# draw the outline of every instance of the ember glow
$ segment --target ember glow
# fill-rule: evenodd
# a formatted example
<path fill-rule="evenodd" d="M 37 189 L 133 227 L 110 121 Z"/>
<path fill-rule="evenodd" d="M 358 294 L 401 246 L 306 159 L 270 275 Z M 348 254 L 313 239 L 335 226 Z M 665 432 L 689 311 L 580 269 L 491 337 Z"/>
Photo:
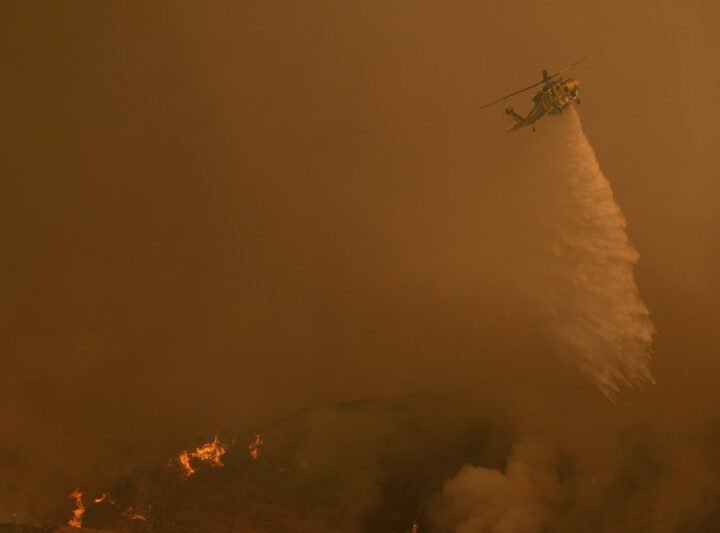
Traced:
<path fill-rule="evenodd" d="M 111 505 L 115 505 L 116 503 L 115 499 L 109 494 L 107 493 L 103 493 L 98 497 L 93 499 L 94 504 L 99 504 L 104 502 Z"/>
<path fill-rule="evenodd" d="M 82 493 L 79 488 L 73 491 L 70 495 L 70 498 L 74 498 L 76 507 L 73 511 L 73 518 L 70 519 L 67 524 L 71 527 L 77 528 L 81 528 L 82 524 L 83 516 L 85 512 L 85 508 L 82 499 Z"/>
<path fill-rule="evenodd" d="M 132 520 L 139 521 L 146 521 L 147 519 L 145 515 L 139 508 L 141 506 L 135 507 L 131 506 L 126 510 L 122 512 L 122 515 Z"/>
<path fill-rule="evenodd" d="M 253 442 L 248 446 L 250 455 L 254 460 L 257 460 L 259 456 L 259 451 L 261 446 L 263 442 L 259 434 L 256 434 Z"/>
<path fill-rule="evenodd" d="M 189 477 L 195 473 L 196 471 L 192 466 L 190 462 L 190 455 L 188 451 L 184 451 L 179 455 L 178 460 L 184 473 L 184 477 Z"/>
<path fill-rule="evenodd" d="M 193 451 L 182 451 L 177 458 L 177 460 L 183 472 L 183 476 L 187 479 L 198 471 L 193 465 L 193 463 L 201 463 L 208 464 L 213 467 L 223 467 L 222 456 L 227 452 L 227 445 L 219 442 L 217 434 L 213 440 L 198 447 Z"/>

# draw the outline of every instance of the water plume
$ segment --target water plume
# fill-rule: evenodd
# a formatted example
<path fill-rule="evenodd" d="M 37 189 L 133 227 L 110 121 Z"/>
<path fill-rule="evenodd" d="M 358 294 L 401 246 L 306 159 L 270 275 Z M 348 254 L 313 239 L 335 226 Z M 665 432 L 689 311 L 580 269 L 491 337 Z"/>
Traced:
<path fill-rule="evenodd" d="M 547 323 L 546 330 L 557 350 L 576 364 L 610 400 L 614 400 L 621 386 L 641 386 L 655 382 L 648 367 L 652 340 L 655 330 L 649 318 L 649 312 L 640 295 L 632 272 L 640 256 L 628 239 L 625 218 L 615 200 L 610 184 L 601 170 L 593 148 L 585 134 L 577 111 L 572 105 L 561 115 L 543 120 L 537 134 L 532 136 L 535 166 L 542 165 L 543 195 L 542 215 L 538 221 L 544 234 L 535 250 L 533 272 L 529 277 L 538 306 Z"/>

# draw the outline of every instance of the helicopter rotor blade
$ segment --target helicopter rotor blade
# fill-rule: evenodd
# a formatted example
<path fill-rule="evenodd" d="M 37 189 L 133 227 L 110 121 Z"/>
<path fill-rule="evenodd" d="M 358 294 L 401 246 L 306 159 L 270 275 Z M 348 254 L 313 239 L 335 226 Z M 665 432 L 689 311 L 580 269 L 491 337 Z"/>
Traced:
<path fill-rule="evenodd" d="M 497 99 L 480 107 L 479 109 L 483 109 L 511 97 L 538 86 L 546 83 L 594 55 L 610 45 L 612 43 L 606 43 L 605 45 L 575 61 L 570 65 L 548 76 L 542 80 L 522 89 Z"/>
<path fill-rule="evenodd" d="M 542 80 L 527 87 L 507 95 L 500 98 L 496 100 L 482 106 L 479 109 L 485 108 L 497 103 L 510 97 L 521 93 L 527 90 L 531 89 L 540 85 L 546 81 Z"/>
<path fill-rule="evenodd" d="M 567 71 L 583 61 L 584 61 L 602 50 L 609 46 L 612 43 L 606 43 L 606 44 L 594 51 L 588 54 L 577 60 L 568 66 L 560 70 L 556 73 L 548 77 L 552 78 L 559 75 Z"/>

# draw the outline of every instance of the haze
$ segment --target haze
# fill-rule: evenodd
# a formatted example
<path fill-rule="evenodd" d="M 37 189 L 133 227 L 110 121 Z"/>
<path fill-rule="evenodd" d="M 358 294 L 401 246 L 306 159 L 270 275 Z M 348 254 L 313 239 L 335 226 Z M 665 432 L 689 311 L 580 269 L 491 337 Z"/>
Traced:
<path fill-rule="evenodd" d="M 458 404 L 493 413 L 517 442 L 514 460 L 542 457 L 543 469 L 561 450 L 576 456 L 581 479 L 599 478 L 600 495 L 578 488 L 572 506 L 559 496 L 534 518 L 561 530 L 629 531 L 714 531 L 720 527 L 718 425 L 720 219 L 718 157 L 718 4 L 710 2 L 404 2 L 274 2 L 5 2 L 0 9 L 1 184 L 3 375 L 0 446 L 0 522 L 60 523 L 70 491 L 166 462 L 173 454 L 219 432 L 259 427 L 299 411 L 359 399 L 409 398 L 418 395 L 463 398 Z M 541 69 L 560 69 L 609 41 L 613 44 L 572 73 L 582 84 L 581 123 L 626 220 L 630 240 L 641 256 L 633 275 L 656 330 L 650 367 L 655 385 L 621 388 L 614 404 L 548 340 L 548 325 L 524 284 L 546 266 L 531 262 L 533 246 L 550 238 L 538 223 L 563 204 L 546 169 L 555 156 L 551 122 L 507 135 L 501 105 L 478 112 L 479 105 L 538 80 Z M 484 470 L 467 470 L 451 487 L 492 476 Z M 437 513 L 437 527 L 455 528 L 449 505 Z M 513 98 L 515 110 L 526 113 L 531 93 Z M 517 486 L 509 469 L 503 482 L 511 494 Z"/>

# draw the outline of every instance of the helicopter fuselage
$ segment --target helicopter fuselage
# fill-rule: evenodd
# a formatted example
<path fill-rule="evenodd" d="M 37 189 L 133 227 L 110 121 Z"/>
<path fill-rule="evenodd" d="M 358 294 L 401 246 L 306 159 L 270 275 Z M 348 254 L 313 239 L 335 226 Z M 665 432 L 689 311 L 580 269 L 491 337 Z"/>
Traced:
<path fill-rule="evenodd" d="M 527 116 L 523 117 L 506 104 L 505 114 L 508 119 L 512 118 L 516 123 L 507 129 L 513 131 L 531 125 L 546 114 L 560 114 L 571 102 L 580 103 L 579 92 L 580 82 L 572 78 L 563 78 L 561 75 L 610 45 L 608 43 L 599 48 L 594 52 L 577 60 L 568 66 L 550 74 L 547 69 L 543 70 L 541 80 L 483 105 L 478 109 L 484 109 L 519 94 L 537 87 L 541 87 L 532 99 L 534 104 Z"/>
<path fill-rule="evenodd" d="M 546 114 L 560 114 L 572 101 L 579 103 L 579 91 L 580 81 L 571 78 L 550 80 L 537 92 L 533 98 L 534 105 L 528 115 L 524 117 L 515 112 L 511 107 L 506 108 L 506 114 L 514 120 L 515 124 L 508 128 L 508 131 L 514 131 L 523 127 L 531 125 Z"/>

